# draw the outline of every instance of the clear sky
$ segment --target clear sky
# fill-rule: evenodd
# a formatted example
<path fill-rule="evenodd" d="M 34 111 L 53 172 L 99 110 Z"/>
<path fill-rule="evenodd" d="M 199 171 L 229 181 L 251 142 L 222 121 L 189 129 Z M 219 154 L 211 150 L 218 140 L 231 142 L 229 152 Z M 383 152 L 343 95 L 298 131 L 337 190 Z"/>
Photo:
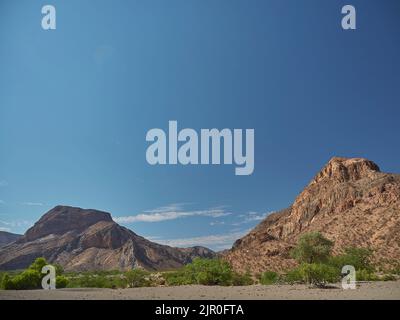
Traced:
<path fill-rule="evenodd" d="M 219 250 L 227 247 L 268 213 L 289 206 L 300 191 L 332 156 L 365 157 L 375 161 L 383 171 L 400 173 L 400 1 L 240 0 L 215 0 L 69 1 L 0 0 L 0 229 L 22 233 L 44 213 L 55 205 L 62 204 L 109 211 L 119 222 L 137 233 L 159 242 L 180 246 L 203 245 Z M 169 120 L 177 120 L 179 128 L 255 128 L 255 170 L 251 176 L 235 176 L 234 167 L 227 165 L 171 166 L 150 166 L 146 161 L 146 132 L 157 127 L 167 130 Z M 341 7 L 349 2 L 357 9 L 357 30 L 344 31 L 341 27 Z M 57 30 L 45 31 L 41 28 L 41 7 L 46 4 L 55 5 L 57 12 Z"/>

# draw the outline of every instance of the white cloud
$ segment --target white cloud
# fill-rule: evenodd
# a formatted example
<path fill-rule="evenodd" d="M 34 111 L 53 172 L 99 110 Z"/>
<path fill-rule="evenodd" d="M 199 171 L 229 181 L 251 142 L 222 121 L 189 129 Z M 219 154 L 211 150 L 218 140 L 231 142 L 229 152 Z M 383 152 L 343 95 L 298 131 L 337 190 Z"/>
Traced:
<path fill-rule="evenodd" d="M 44 204 L 40 202 L 23 202 L 22 205 L 31 206 L 44 206 Z"/>
<path fill-rule="evenodd" d="M 0 231 L 10 232 L 12 230 L 10 228 L 2 227 L 0 227 Z"/>
<path fill-rule="evenodd" d="M 167 206 L 145 211 L 142 213 L 136 215 L 119 217 L 113 217 L 113 220 L 118 223 L 148 222 L 157 222 L 169 220 L 173 220 L 186 217 L 195 216 L 206 216 L 215 218 L 230 215 L 231 213 L 226 211 L 223 207 L 217 207 L 204 210 L 187 210 L 184 208 L 184 204 L 172 204 Z"/>
<path fill-rule="evenodd" d="M 247 234 L 251 230 L 242 230 L 242 231 L 227 233 L 228 234 L 209 235 L 196 237 L 173 239 L 163 239 L 165 240 L 157 239 L 156 241 L 158 243 L 175 247 L 181 247 L 200 246 L 211 247 L 215 249 L 220 249 L 218 250 L 229 248 L 233 243 L 233 242 Z"/>
<path fill-rule="evenodd" d="M 224 225 L 226 223 L 223 221 L 211 221 L 210 224 L 212 226 L 220 225 Z"/>
<path fill-rule="evenodd" d="M 260 221 L 265 219 L 269 214 L 273 213 L 273 211 L 260 214 L 256 212 L 250 211 L 252 212 L 247 212 L 249 213 L 239 215 L 240 218 L 242 218 L 242 220 L 231 224 L 234 226 L 239 226 L 239 225 L 248 223 Z"/>
<path fill-rule="evenodd" d="M 0 220 L 0 227 L 3 226 L 7 226 L 4 228 L 11 228 L 32 226 L 32 221 L 25 220 L 7 221 Z"/>

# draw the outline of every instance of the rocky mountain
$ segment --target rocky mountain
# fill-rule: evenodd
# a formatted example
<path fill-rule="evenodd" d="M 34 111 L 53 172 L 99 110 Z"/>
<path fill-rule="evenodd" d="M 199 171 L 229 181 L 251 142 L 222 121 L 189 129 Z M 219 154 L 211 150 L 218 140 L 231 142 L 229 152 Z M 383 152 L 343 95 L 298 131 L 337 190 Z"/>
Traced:
<path fill-rule="evenodd" d="M 233 266 L 236 270 L 243 271 L 247 269 L 258 272 L 269 270 L 281 271 L 287 268 L 295 266 L 295 261 L 289 257 L 289 251 L 295 244 L 301 234 L 312 231 L 318 231 L 334 242 L 334 254 L 340 253 L 346 247 L 352 246 L 373 248 L 374 252 L 374 258 L 376 262 L 388 265 L 400 260 L 400 175 L 380 172 L 379 168 L 374 162 L 361 158 L 344 158 L 334 157 L 325 166 L 311 181 L 298 196 L 290 207 L 270 215 L 265 219 L 248 234 L 235 242 L 232 248 L 223 255 Z"/>
<path fill-rule="evenodd" d="M 141 267 L 151 270 L 162 270 L 179 267 L 190 262 L 195 257 L 214 257 L 214 251 L 202 247 L 182 248 L 176 248 L 154 243 L 115 223 L 109 213 L 90 209 L 84 209 L 66 206 L 57 206 L 44 215 L 21 237 L 15 242 L 0 248 L 0 270 L 25 268 L 37 257 L 45 257 L 49 262 L 60 264 L 67 270 L 73 271 L 96 270 L 110 270 L 114 269 L 127 270 L 137 267 Z"/>
<path fill-rule="evenodd" d="M 3 231 L 0 231 L 0 247 L 4 246 L 5 245 L 13 242 L 17 240 L 17 239 L 22 236 L 18 234 L 15 234 Z"/>

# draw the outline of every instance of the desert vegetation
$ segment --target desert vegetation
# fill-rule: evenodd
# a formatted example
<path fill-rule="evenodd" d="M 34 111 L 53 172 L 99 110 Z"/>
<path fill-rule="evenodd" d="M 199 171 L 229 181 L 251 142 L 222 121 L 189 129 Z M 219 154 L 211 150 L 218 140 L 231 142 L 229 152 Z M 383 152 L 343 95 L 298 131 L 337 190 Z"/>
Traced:
<path fill-rule="evenodd" d="M 367 248 L 357 248 L 353 247 L 345 248 L 343 253 L 339 255 L 333 256 L 332 253 L 333 242 L 327 239 L 318 232 L 311 232 L 301 236 L 297 244 L 291 251 L 291 255 L 298 263 L 298 267 L 280 274 L 271 271 L 267 271 L 261 274 L 259 278 L 261 284 L 266 284 L 287 283 L 291 284 L 298 283 L 305 283 L 312 286 L 325 287 L 331 283 L 336 283 L 340 281 L 343 275 L 341 273 L 343 266 L 350 265 L 354 267 L 356 271 L 356 281 L 376 281 L 381 280 L 386 281 L 391 280 L 395 280 L 400 273 L 398 268 L 391 270 L 381 271 L 379 275 L 377 271 L 378 268 L 372 264 L 371 259 L 373 251 Z"/>
<path fill-rule="evenodd" d="M 356 269 L 356 281 L 396 280 L 400 274 L 400 266 L 384 272 L 371 263 L 372 250 L 364 248 L 346 248 L 342 254 L 333 256 L 332 251 L 333 243 L 317 232 L 311 232 L 303 235 L 291 252 L 292 257 L 299 263 L 296 268 L 280 273 L 268 271 L 255 275 L 248 271 L 244 273 L 236 273 L 227 261 L 219 258 L 208 259 L 202 258 L 195 258 L 192 262 L 177 270 L 161 272 L 151 272 L 139 268 L 124 272 L 116 270 L 112 271 L 64 272 L 61 266 L 56 266 L 56 288 L 123 288 L 169 286 L 192 285 L 244 286 L 259 283 L 263 285 L 282 284 L 305 284 L 318 287 L 326 287 L 330 284 L 339 282 L 342 276 L 341 271 L 343 266 L 352 265 Z M 48 263 L 44 258 L 38 258 L 25 270 L 13 271 L 8 273 L 0 272 L 0 288 L 8 290 L 37 289 L 41 288 L 41 280 L 46 275 L 41 273 L 42 267 Z"/>
<path fill-rule="evenodd" d="M 7 273 L 0 273 L 0 288 L 7 290 L 20 290 L 39 289 L 43 287 L 41 285 L 42 279 L 46 274 L 41 273 L 43 267 L 48 264 L 45 258 L 38 258 L 25 270 L 19 271 L 15 271 L 11 274 Z M 66 287 L 68 283 L 68 279 L 62 275 L 63 271 L 62 267 L 58 265 L 55 265 L 56 273 L 56 288 L 62 288 Z"/>

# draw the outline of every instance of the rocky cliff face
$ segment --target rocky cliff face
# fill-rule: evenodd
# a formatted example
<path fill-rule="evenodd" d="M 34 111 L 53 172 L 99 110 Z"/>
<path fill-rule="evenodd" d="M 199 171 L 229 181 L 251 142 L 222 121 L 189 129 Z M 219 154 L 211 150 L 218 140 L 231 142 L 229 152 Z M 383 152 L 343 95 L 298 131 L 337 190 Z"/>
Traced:
<path fill-rule="evenodd" d="M 13 242 L 17 240 L 17 239 L 21 237 L 21 235 L 17 234 L 15 234 L 3 231 L 0 231 L 0 247 L 1 247 L 8 244 Z"/>
<path fill-rule="evenodd" d="M 334 253 L 339 253 L 347 246 L 368 247 L 374 249 L 374 259 L 383 264 L 389 264 L 400 259 L 400 175 L 383 173 L 375 163 L 366 159 L 358 158 L 341 158 L 335 157 L 320 171 L 297 197 L 291 207 L 270 215 L 245 237 L 236 241 L 232 249 L 225 254 L 225 258 L 232 263 L 235 269 L 242 271 L 248 269 L 260 272 L 267 269 L 280 271 L 284 269 L 295 265 L 295 261 L 289 258 L 289 251 L 295 244 L 301 234 L 312 231 L 319 231 L 334 242 Z"/>
<path fill-rule="evenodd" d="M 57 206 L 48 212 L 18 240 L 0 249 L 0 269 L 16 269 L 25 268 L 37 257 L 44 256 L 49 262 L 61 264 L 67 270 L 81 271 L 88 270 L 110 270 L 114 269 L 127 270 L 137 267 L 141 267 L 151 270 L 160 270 L 180 267 L 184 264 L 191 262 L 194 257 L 213 257 L 215 253 L 208 249 L 199 247 L 189 248 L 175 248 L 158 244 L 151 242 L 114 222 L 109 213 L 65 206 Z"/>

